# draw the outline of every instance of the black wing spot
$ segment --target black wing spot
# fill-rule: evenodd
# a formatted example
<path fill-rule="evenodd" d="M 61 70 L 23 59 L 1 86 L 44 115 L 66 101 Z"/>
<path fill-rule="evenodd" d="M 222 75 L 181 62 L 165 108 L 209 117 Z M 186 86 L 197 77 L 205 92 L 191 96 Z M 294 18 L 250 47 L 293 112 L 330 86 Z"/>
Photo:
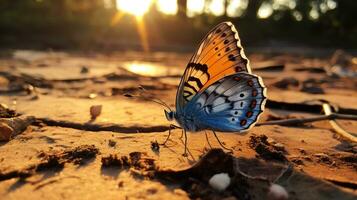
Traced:
<path fill-rule="evenodd" d="M 235 69 L 236 72 L 238 72 L 242 71 L 242 68 L 240 66 L 236 66 Z"/>
<path fill-rule="evenodd" d="M 225 39 L 224 44 L 228 44 L 229 42 L 230 41 L 226 40 Z"/>
<path fill-rule="evenodd" d="M 231 61 L 235 61 L 236 59 L 233 54 L 230 54 L 228 57 L 229 60 Z"/>
<path fill-rule="evenodd" d="M 235 118 L 230 119 L 234 122 L 235 120 Z"/>
<path fill-rule="evenodd" d="M 215 47 L 216 52 L 218 49 L 218 47 Z"/>
<path fill-rule="evenodd" d="M 230 47 L 228 47 L 224 50 L 227 52 L 230 51 Z"/>
<path fill-rule="evenodd" d="M 192 67 L 196 70 L 200 71 L 207 75 L 207 76 L 209 80 L 210 76 L 208 72 L 208 68 L 207 64 L 203 64 L 203 65 L 199 63 L 195 64 L 197 63 L 189 63 L 188 66 L 191 67 Z"/>
<path fill-rule="evenodd" d="M 244 97 L 244 94 L 242 93 L 241 92 L 240 97 Z"/>
<path fill-rule="evenodd" d="M 241 102 L 240 105 L 240 107 L 243 107 L 244 103 L 245 102 Z"/>
<path fill-rule="evenodd" d="M 226 37 L 228 35 L 225 33 L 223 33 L 221 37 Z"/>
<path fill-rule="evenodd" d="M 237 115 L 238 113 L 238 111 L 235 111 L 234 114 Z"/>
<path fill-rule="evenodd" d="M 216 32 L 216 33 L 220 33 L 221 31 L 221 29 L 217 29 Z"/>
<path fill-rule="evenodd" d="M 218 56 L 221 56 L 220 52 L 219 54 L 218 52 Z"/>

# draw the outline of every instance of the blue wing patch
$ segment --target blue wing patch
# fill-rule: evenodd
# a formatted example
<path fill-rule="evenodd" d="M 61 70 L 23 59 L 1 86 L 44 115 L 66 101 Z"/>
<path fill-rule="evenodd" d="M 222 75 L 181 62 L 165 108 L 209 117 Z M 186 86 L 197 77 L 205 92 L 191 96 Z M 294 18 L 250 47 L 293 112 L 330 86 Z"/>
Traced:
<path fill-rule="evenodd" d="M 208 129 L 216 131 L 233 132 L 242 132 L 247 130 L 257 122 L 258 118 L 263 111 L 266 98 L 266 89 L 260 77 L 258 76 L 246 73 L 237 73 L 218 80 L 203 91 L 195 96 L 185 107 L 183 111 L 184 114 L 193 120 L 192 123 L 194 123 L 198 130 Z"/>

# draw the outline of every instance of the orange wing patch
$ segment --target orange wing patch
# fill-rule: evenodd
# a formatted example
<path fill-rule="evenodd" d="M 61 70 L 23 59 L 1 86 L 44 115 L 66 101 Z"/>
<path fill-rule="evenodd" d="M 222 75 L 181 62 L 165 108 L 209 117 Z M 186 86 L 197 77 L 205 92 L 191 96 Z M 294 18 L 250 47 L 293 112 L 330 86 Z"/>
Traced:
<path fill-rule="evenodd" d="M 183 78 L 182 84 L 183 90 L 182 90 L 185 102 L 190 101 L 195 94 L 207 88 L 207 87 L 223 77 L 240 72 L 244 72 L 251 73 L 251 71 L 248 60 L 241 45 L 238 33 L 233 24 L 229 22 L 225 22 L 220 24 L 210 31 L 201 43 L 197 51 L 190 60 Z"/>

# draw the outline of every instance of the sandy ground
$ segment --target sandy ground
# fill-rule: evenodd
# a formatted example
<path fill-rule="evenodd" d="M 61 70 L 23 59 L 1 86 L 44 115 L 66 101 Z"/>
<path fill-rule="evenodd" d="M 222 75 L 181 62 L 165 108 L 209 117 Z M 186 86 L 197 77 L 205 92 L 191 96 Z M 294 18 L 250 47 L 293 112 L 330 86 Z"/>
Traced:
<path fill-rule="evenodd" d="M 173 136 L 166 146 L 159 146 L 159 150 L 155 150 L 155 143 L 164 141 L 168 133 L 168 125 L 162 107 L 151 102 L 126 98 L 122 94 L 139 92 L 138 86 L 143 85 L 151 95 L 161 99 L 173 107 L 178 83 L 190 54 L 162 53 L 145 54 L 132 52 L 105 54 L 88 54 L 24 51 L 3 54 L 0 60 L 0 101 L 23 117 L 32 115 L 36 118 L 26 130 L 9 141 L 0 142 L 0 199 L 188 199 L 192 198 L 213 199 L 266 199 L 269 185 L 274 182 L 284 186 L 289 193 L 289 199 L 357 199 L 357 165 L 356 146 L 337 135 L 327 120 L 291 126 L 267 125 L 255 127 L 245 134 L 219 133 L 218 136 L 226 146 L 233 149 L 233 154 L 221 154 L 229 160 L 239 160 L 239 166 L 245 172 L 260 179 L 248 178 L 245 185 L 233 178 L 241 177 L 228 170 L 233 164 L 222 165 L 218 153 L 199 161 L 211 148 L 220 148 L 212 133 L 208 133 L 209 145 L 204 132 L 190 133 L 188 143 L 189 157 L 182 157 L 184 148 L 180 129 L 173 130 Z M 269 102 L 260 122 L 282 119 L 303 118 L 322 115 L 321 100 L 326 100 L 346 114 L 357 114 L 357 79 L 328 76 L 324 67 L 329 66 L 329 59 L 286 54 L 273 55 L 261 54 L 250 54 L 253 72 L 262 76 L 268 88 Z M 229 173 L 234 181 L 225 193 L 216 191 L 207 184 L 209 176 L 221 171 Z M 342 127 L 357 136 L 357 121 L 337 120 Z M 94 105 L 102 105 L 101 115 L 91 120 L 90 107 Z M 289 166 L 291 175 L 277 176 Z M 274 66 L 268 70 L 261 67 Z M 206 161 L 210 164 L 200 165 Z"/>

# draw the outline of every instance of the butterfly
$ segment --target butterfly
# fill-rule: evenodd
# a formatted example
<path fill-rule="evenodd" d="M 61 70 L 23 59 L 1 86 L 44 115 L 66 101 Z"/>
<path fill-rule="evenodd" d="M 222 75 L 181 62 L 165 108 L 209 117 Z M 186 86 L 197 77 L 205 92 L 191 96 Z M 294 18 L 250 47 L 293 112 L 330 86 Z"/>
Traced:
<path fill-rule="evenodd" d="M 244 52 L 237 30 L 231 22 L 223 22 L 212 29 L 204 38 L 200 43 L 199 47 L 190 60 L 181 79 L 176 95 L 176 111 L 171 110 L 165 110 L 165 115 L 168 121 L 175 120 L 183 130 L 185 137 L 185 148 L 184 155 L 186 155 L 187 147 L 187 137 L 186 132 L 195 132 L 205 130 L 211 130 L 214 134 L 221 145 L 223 146 L 216 135 L 215 131 L 222 132 L 236 132 L 241 133 L 250 129 L 257 121 L 263 111 L 267 96 L 265 87 L 262 78 L 252 73 L 249 63 L 249 61 Z M 165 144 L 171 133 L 169 130 L 169 134 L 165 142 Z"/>

